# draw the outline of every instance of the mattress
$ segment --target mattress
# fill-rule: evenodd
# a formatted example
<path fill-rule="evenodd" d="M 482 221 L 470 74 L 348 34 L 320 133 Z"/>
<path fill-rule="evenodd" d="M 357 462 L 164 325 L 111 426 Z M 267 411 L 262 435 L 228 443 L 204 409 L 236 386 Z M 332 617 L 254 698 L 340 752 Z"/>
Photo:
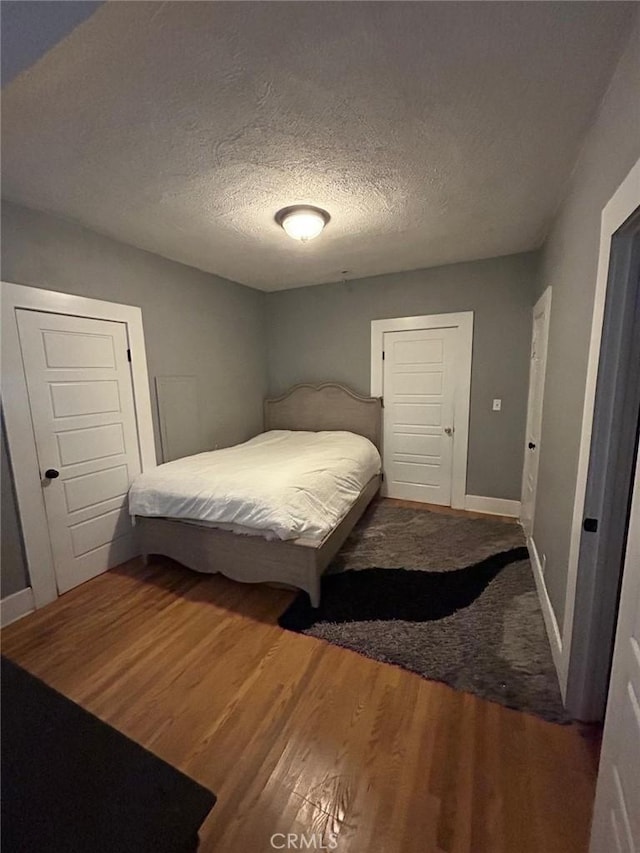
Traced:
<path fill-rule="evenodd" d="M 316 432 L 275 430 L 260 435 L 242 444 L 221 450 L 206 452 L 167 463 L 140 475 L 134 481 L 129 492 L 129 510 L 132 516 L 163 517 L 210 525 L 280 540 L 302 538 L 322 540 L 344 517 L 369 481 L 381 471 L 381 458 L 375 446 L 366 438 L 349 432 L 339 431 Z"/>

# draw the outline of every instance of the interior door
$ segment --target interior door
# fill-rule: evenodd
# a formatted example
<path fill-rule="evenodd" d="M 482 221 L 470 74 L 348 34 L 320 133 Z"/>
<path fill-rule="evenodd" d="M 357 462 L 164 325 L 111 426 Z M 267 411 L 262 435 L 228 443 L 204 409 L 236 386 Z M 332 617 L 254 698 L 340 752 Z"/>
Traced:
<path fill-rule="evenodd" d="M 640 848 L 640 456 L 638 456 L 620 600 L 619 613 L 596 796 L 590 853 L 636 853 Z"/>
<path fill-rule="evenodd" d="M 385 491 L 388 496 L 442 505 L 451 505 L 455 391 L 457 330 L 452 328 L 390 332 L 384 334 L 384 457 Z"/>
<path fill-rule="evenodd" d="M 58 590 L 63 592 L 132 557 L 136 552 L 132 529 L 127 510 L 127 495 L 130 483 L 140 470 L 137 430 L 129 361 L 126 324 L 73 316 L 18 310 L 18 327 Z"/>
<path fill-rule="evenodd" d="M 529 389 L 521 504 L 521 522 L 527 535 L 532 537 L 539 462 L 539 455 L 547 352 L 551 288 L 548 288 L 533 309 L 533 322 L 530 361 Z"/>

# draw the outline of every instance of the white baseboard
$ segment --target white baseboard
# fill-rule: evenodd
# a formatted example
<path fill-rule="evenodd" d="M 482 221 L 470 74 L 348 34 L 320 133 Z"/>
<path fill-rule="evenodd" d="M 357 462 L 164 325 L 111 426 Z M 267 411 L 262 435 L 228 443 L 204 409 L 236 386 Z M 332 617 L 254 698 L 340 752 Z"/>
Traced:
<path fill-rule="evenodd" d="M 30 586 L 6 597 L 0 601 L 0 626 L 4 627 L 21 618 L 34 610 L 35 608 L 33 592 Z"/>
<path fill-rule="evenodd" d="M 562 655 L 562 639 L 554 611 L 547 590 L 543 570 L 535 543 L 531 537 L 527 537 L 527 543 L 530 554 L 532 569 L 546 629 L 550 644 L 553 660 L 557 673 L 563 700 L 565 702 L 565 684 L 562 674 L 563 670 Z"/>
<path fill-rule="evenodd" d="M 470 495 L 466 495 L 464 508 L 467 510 L 491 514 L 519 517 L 521 504 L 520 501 Z"/>

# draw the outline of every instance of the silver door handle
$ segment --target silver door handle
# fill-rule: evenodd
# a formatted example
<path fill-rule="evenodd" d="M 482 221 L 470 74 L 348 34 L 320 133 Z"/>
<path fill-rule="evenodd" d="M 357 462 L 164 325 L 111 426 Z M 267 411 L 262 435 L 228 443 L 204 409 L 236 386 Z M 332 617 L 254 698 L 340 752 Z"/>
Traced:
<path fill-rule="evenodd" d="M 445 434 L 449 435 L 447 436 L 452 436 L 454 431 L 452 427 L 445 427 L 444 430 Z"/>

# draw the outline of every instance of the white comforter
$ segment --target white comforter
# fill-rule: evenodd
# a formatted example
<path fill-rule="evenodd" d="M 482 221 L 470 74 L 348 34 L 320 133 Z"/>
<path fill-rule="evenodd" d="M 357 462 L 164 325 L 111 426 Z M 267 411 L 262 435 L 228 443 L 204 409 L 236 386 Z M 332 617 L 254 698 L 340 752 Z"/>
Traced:
<path fill-rule="evenodd" d="M 170 517 L 256 532 L 269 538 L 289 539 L 296 538 L 322 539 L 342 519 L 370 479 L 382 470 L 380 455 L 372 443 L 364 437 L 348 432 L 313 432 L 276 430 L 262 434 L 244 443 L 227 449 L 203 453 L 167 463 L 137 477 L 129 492 L 129 510 L 132 515 Z"/>

